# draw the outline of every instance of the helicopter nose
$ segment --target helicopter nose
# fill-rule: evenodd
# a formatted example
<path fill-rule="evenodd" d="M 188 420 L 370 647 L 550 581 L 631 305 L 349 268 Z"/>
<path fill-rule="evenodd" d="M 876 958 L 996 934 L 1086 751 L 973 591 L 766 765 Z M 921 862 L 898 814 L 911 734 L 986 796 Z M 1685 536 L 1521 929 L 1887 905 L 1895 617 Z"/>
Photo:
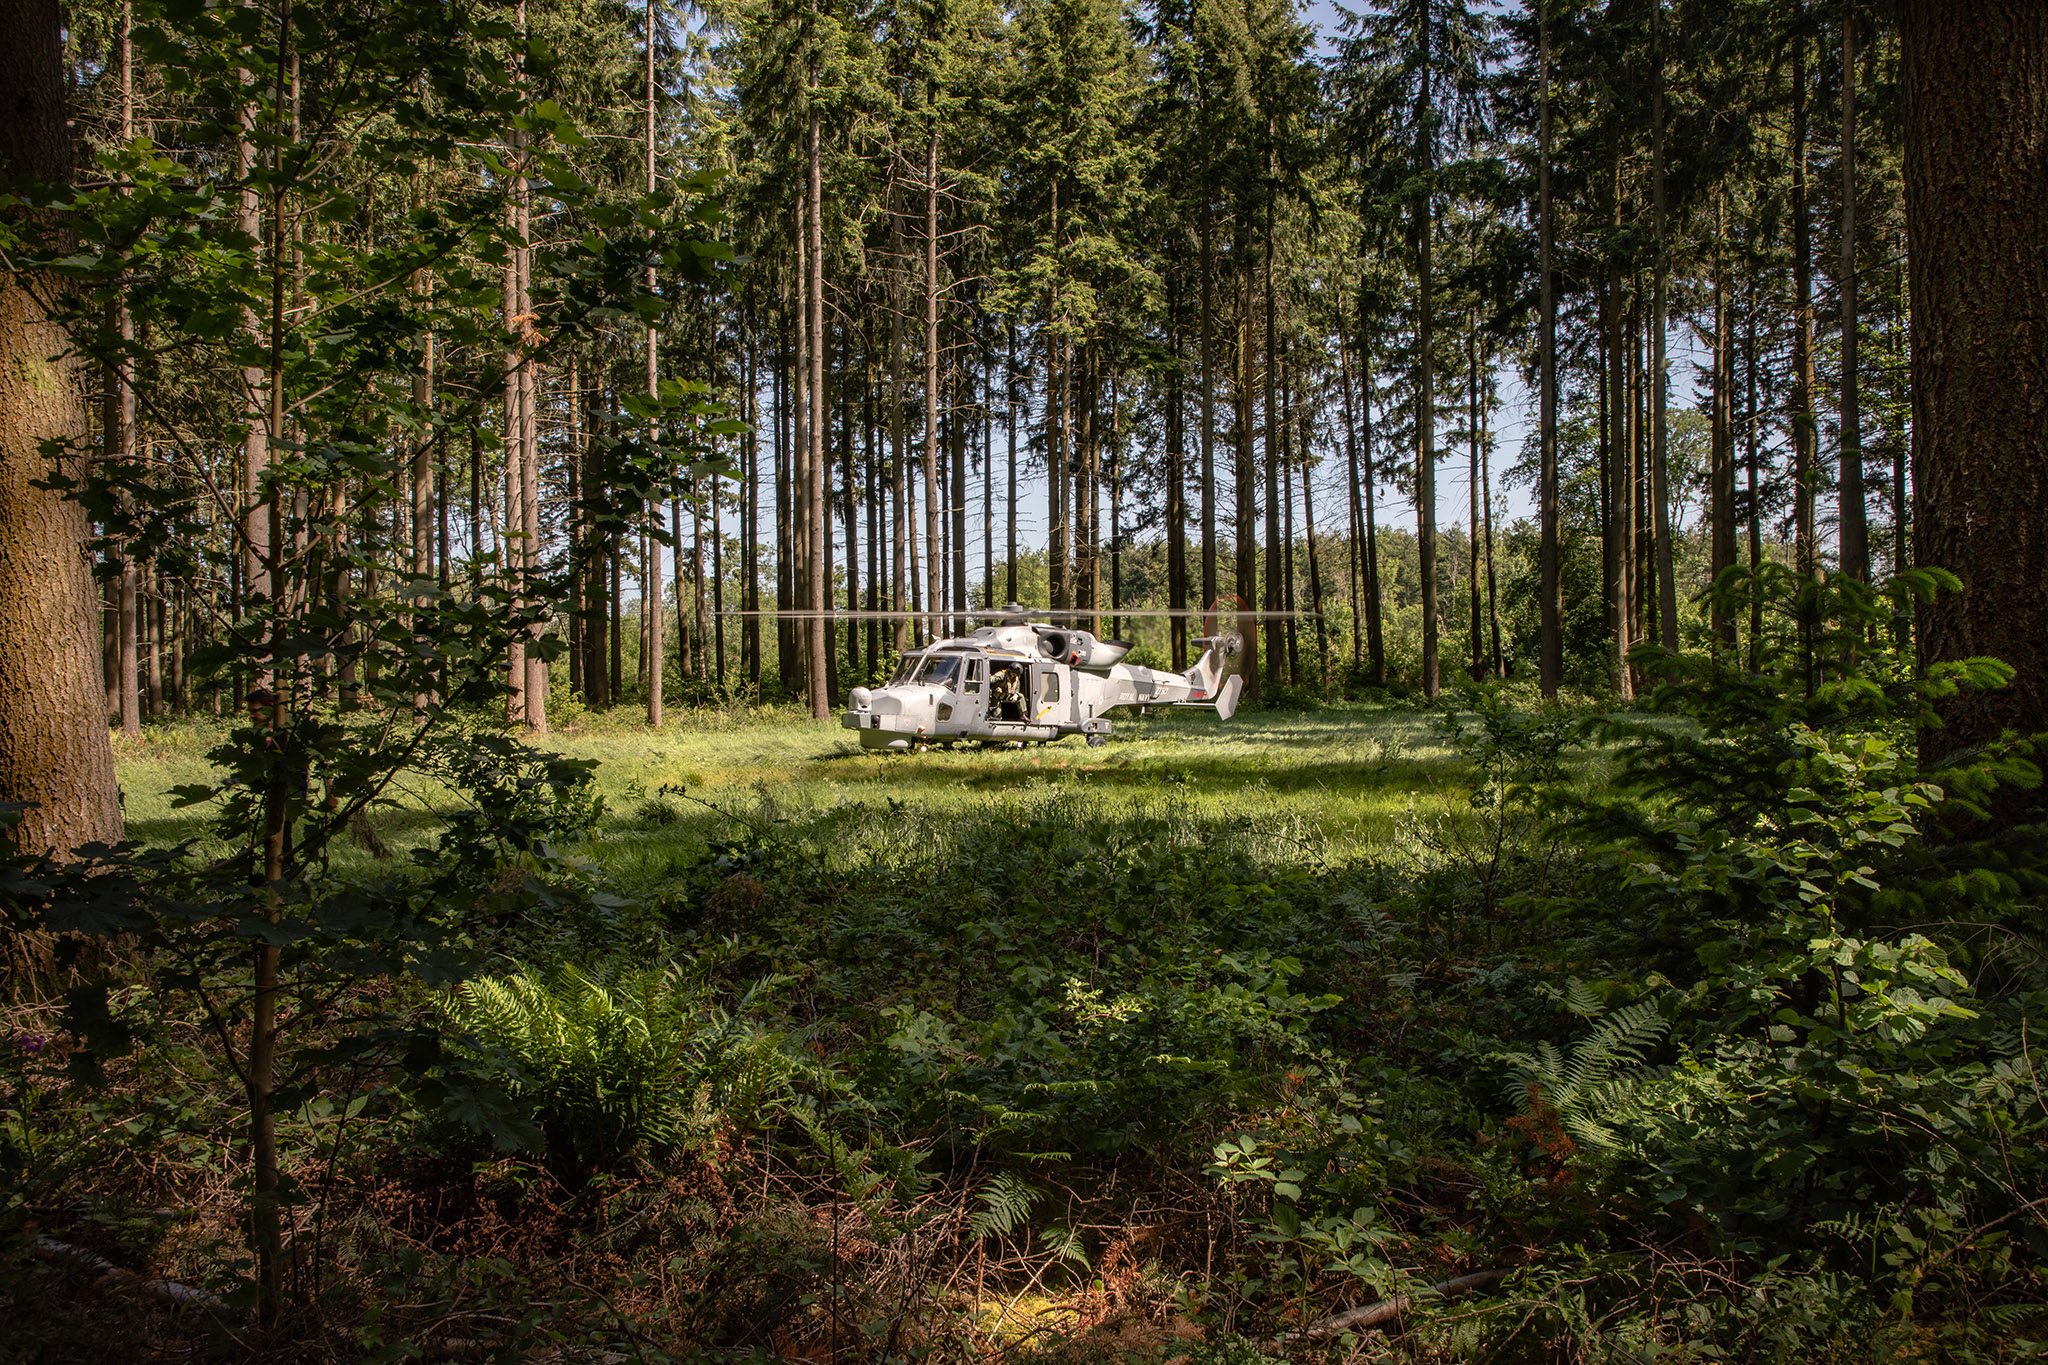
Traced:
<path fill-rule="evenodd" d="M 866 687 L 856 687 L 851 691 L 850 699 L 852 707 L 857 710 L 868 710 L 873 696 L 871 690 Z"/>

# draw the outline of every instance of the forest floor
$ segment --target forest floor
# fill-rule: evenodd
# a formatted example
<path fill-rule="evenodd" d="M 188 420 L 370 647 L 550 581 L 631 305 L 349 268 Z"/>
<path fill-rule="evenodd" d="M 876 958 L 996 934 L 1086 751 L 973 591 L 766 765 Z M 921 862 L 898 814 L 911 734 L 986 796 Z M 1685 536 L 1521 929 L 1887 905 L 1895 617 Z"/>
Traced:
<path fill-rule="evenodd" d="M 596 1276 L 634 1329 L 590 1328 L 607 1343 L 844 1356 L 840 1333 L 883 1334 L 860 1353 L 900 1356 L 910 1340 L 955 1355 L 1178 1354 L 1212 1336 L 1225 1359 L 1251 1331 L 1292 1321 L 1379 1294 L 1354 1268 L 1332 1294 L 1314 1292 L 1314 1271 L 1260 1242 L 1275 1158 L 1238 1153 L 1260 1173 L 1253 1189 L 1233 1185 L 1212 1148 L 1226 1136 L 1262 1127 L 1348 1126 L 1406 1083 L 1361 1093 L 1331 1043 L 1360 1024 L 1410 1032 L 1408 1000 L 1428 968 L 1399 949 L 1358 870 L 1445 854 L 1447 831 L 1471 828 L 1469 772 L 1427 712 L 1340 704 L 1308 711 L 1126 716 L 1105 748 L 1070 740 L 1020 751 L 863 752 L 849 731 L 782 712 L 679 711 L 657 732 L 623 714 L 560 726 L 540 747 L 594 762 L 606 813 L 591 837 L 558 850 L 624 909 L 529 918 L 487 944 L 494 970 L 579 964 L 608 982 L 649 963 L 684 962 L 710 1016 L 728 1008 L 788 1054 L 770 1097 L 726 1098 L 681 1148 L 604 1174 L 497 1156 L 382 1098 L 384 1135 L 320 1155 L 318 1114 L 303 1115 L 302 1179 L 320 1169 L 334 1204 L 322 1216 L 361 1299 L 389 1312 L 379 1334 L 449 1332 L 417 1304 L 451 1294 L 506 1312 L 504 1284 L 451 1289 L 478 1255 L 518 1267 L 525 1295 L 559 1306 L 562 1286 Z M 205 839 L 204 814 L 174 807 L 173 788 L 211 780 L 212 726 L 187 722 L 115 742 L 130 837 L 158 845 Z M 149 1250 L 95 1241 L 119 1263 L 218 1285 L 235 1238 L 226 1182 L 155 1157 L 146 1202 L 209 1210 Z M 187 1089 L 184 1126 L 219 1130 L 189 1150 L 226 1160 L 236 1106 L 227 1078 L 187 1049 L 142 1065 L 135 1081 Z M 444 790 L 404 790 L 336 860 L 344 875 L 383 876 L 425 837 Z M 1380 1289 L 1434 1282 L 1472 1264 L 1435 1232 L 1405 1270 L 1373 1257 Z M 644 1234 L 628 1249 L 611 1225 L 628 1204 Z M 1442 1105 L 1409 1095 L 1428 1129 Z M 1396 1233 L 1364 1228 L 1360 1253 Z"/>
<path fill-rule="evenodd" d="M 263 1359 L 765 1360 L 1251 1365 L 1268 1356 L 1337 1360 L 1393 1345 L 1408 1359 L 1602 1359 L 1681 1340 L 1739 1357 L 1758 1339 L 1762 1282 L 1783 1342 L 1825 1343 L 1812 1360 L 1911 1355 L 1913 1322 L 1877 1340 L 1860 1281 L 1746 1265 L 1692 1225 L 1646 1240 L 1663 1177 L 1575 1141 L 1586 1104 L 1625 1105 L 1620 1068 L 1663 1026 L 1644 1002 L 1692 967 L 1693 949 L 1517 790 L 1524 774 L 1554 795 L 1601 791 L 1610 754 L 1560 714 L 1498 705 L 1479 719 L 1385 705 L 1132 717 L 1102 749 L 1074 740 L 1022 751 L 862 752 L 850 732 L 783 713 L 680 711 L 657 733 L 622 715 L 561 726 L 543 746 L 594 766 L 604 814 L 538 862 L 548 881 L 502 876 L 463 915 L 481 973 L 460 995 L 400 977 L 368 992 L 383 1017 L 435 1023 L 455 1042 L 433 1080 L 344 1066 L 282 1128 L 295 1202 L 285 1337 Z M 91 1094 L 25 1064 L 16 1083 L 69 1161 L 25 1166 L 35 1227 L 134 1271 L 224 1292 L 244 1284 L 242 1094 L 195 1013 L 168 1005 L 157 1033 Z M 0 1281 L 29 1359 L 178 1358 L 199 1340 L 170 1310 L 43 1293 L 53 1271 L 25 1259 Z M 212 729 L 186 723 L 116 743 L 131 836 L 162 845 L 204 835 L 173 789 L 208 780 Z M 342 880 L 401 885 L 447 791 L 402 790 L 333 862 Z M 54 1033 L 54 1006 L 0 1020 L 18 1038 Z M 518 1128 L 477 1097 L 492 1085 L 524 1107 Z M 1754 1176 L 1754 1197 L 1776 1210 L 1775 1178 Z"/>

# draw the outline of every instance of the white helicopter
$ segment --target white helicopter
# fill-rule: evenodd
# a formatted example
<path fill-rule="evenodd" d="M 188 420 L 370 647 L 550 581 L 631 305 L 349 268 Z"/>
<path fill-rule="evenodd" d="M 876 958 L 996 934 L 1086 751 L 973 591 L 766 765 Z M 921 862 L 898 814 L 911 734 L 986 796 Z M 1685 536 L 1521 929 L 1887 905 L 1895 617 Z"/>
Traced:
<path fill-rule="evenodd" d="M 1241 636 L 1228 631 L 1195 639 L 1204 652 L 1185 674 L 1122 663 L 1131 646 L 1124 641 L 1102 640 L 1080 628 L 1032 621 L 1024 608 L 1011 602 L 997 622 L 905 654 L 885 686 L 853 688 L 841 725 L 857 732 L 864 748 L 901 751 L 972 741 L 1019 746 L 1080 734 L 1091 747 L 1105 745 L 1113 725 L 1104 713 L 1124 705 L 1172 705 L 1211 708 L 1225 721 L 1234 714 L 1244 679 L 1227 671 L 1241 648 Z"/>

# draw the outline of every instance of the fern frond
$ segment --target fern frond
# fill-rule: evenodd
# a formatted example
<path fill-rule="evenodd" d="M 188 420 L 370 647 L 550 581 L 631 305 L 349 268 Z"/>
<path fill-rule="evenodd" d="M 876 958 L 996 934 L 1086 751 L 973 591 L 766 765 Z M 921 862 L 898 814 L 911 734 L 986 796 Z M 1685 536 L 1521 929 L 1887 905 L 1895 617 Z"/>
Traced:
<path fill-rule="evenodd" d="M 1041 1193 L 1010 1172 L 999 1172 L 976 1195 L 982 1206 L 968 1221 L 969 1240 L 976 1241 L 989 1236 L 1007 1236 L 1026 1220 L 1031 1209 L 1041 1197 Z"/>

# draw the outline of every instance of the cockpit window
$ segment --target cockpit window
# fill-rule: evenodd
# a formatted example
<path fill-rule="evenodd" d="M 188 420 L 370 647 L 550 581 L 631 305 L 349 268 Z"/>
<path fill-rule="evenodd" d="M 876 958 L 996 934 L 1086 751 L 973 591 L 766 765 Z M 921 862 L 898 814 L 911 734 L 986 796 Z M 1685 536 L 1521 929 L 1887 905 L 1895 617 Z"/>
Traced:
<path fill-rule="evenodd" d="M 928 657 L 917 672 L 916 681 L 920 683 L 943 686 L 951 690 L 957 690 L 963 659 L 959 656 L 941 656 Z"/>

